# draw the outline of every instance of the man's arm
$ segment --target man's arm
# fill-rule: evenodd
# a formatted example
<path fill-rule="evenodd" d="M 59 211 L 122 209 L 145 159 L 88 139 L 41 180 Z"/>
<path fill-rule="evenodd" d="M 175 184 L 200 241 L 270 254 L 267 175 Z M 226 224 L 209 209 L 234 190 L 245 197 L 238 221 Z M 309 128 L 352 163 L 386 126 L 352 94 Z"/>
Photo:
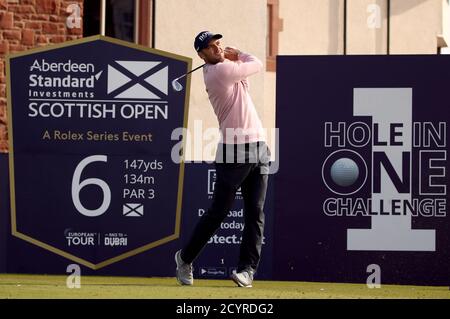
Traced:
<path fill-rule="evenodd" d="M 232 61 L 236 61 L 238 63 L 224 63 L 220 65 L 221 77 L 223 81 L 230 85 L 240 81 L 245 80 L 249 76 L 254 74 L 258 72 L 262 69 L 263 65 L 261 61 L 256 57 L 246 53 L 241 52 L 237 49 L 228 47 L 225 50 L 225 58 L 226 58 Z"/>

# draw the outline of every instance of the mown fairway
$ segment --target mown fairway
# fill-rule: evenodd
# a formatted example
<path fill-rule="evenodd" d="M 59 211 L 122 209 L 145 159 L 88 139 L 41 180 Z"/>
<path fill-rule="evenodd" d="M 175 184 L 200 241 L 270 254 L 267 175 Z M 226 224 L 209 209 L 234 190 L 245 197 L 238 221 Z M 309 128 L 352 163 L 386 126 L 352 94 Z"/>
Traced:
<path fill-rule="evenodd" d="M 145 298 L 180 299 L 192 299 L 213 298 L 217 299 L 252 298 L 273 298 L 292 299 L 305 298 L 309 299 L 342 298 L 361 298 L 365 299 L 382 298 L 417 298 L 450 299 L 449 287 L 408 286 L 383 285 L 378 289 L 370 289 L 364 284 L 350 284 L 273 281 L 255 281 L 252 288 L 239 288 L 230 280 L 196 280 L 193 287 L 179 286 L 174 278 L 150 278 L 81 276 L 81 288 L 69 289 L 66 284 L 67 276 L 41 275 L 25 275 L 4 274 L 0 276 L 0 298 L 90 298 L 121 298 L 141 299 Z"/>

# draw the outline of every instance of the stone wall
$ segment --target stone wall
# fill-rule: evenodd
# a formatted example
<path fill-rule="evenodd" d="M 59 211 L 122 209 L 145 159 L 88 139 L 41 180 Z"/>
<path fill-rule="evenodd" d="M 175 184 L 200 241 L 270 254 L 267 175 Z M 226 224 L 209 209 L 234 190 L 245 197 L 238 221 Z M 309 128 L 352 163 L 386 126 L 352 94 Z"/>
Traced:
<path fill-rule="evenodd" d="M 76 39 L 81 38 L 83 33 L 82 26 L 78 27 L 67 27 L 66 20 L 73 12 L 66 12 L 70 4 L 77 4 L 80 8 L 80 15 L 82 15 L 83 9 L 83 0 L 66 1 L 58 0 L 0 0 L 0 153 L 8 152 L 7 106 L 6 87 L 6 74 L 5 55 L 27 50 L 36 47 L 44 46 Z"/>

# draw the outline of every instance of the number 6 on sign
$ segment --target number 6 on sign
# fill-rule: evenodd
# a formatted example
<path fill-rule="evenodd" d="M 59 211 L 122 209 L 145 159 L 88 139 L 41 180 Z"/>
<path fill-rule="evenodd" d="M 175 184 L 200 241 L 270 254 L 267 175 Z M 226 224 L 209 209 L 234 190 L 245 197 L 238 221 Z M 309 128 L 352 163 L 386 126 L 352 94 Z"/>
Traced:
<path fill-rule="evenodd" d="M 74 172 L 72 183 L 72 198 L 74 205 L 79 212 L 83 215 L 90 217 L 94 217 L 99 216 L 106 212 L 109 207 L 111 200 L 111 192 L 109 187 L 107 183 L 100 179 L 96 178 L 90 178 L 86 179 L 80 183 L 81 174 L 84 168 L 91 163 L 99 161 L 103 162 L 107 162 L 107 156 L 103 155 L 94 155 L 86 158 L 81 161 L 77 166 Z M 92 210 L 85 208 L 82 204 L 79 196 L 81 189 L 88 185 L 98 185 L 102 190 L 104 195 L 102 204 L 99 208 Z"/>

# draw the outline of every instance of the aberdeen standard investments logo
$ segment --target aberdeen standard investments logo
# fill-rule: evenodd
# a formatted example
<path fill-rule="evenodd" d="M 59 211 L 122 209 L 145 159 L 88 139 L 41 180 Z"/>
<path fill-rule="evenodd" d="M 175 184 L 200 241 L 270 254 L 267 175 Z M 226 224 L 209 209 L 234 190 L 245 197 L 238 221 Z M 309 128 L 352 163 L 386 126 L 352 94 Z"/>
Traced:
<path fill-rule="evenodd" d="M 36 59 L 30 67 L 28 97 L 28 116 L 32 118 L 77 119 L 114 119 L 118 118 L 127 119 L 168 119 L 169 113 L 167 98 L 169 94 L 168 87 L 168 76 L 169 66 L 161 61 L 135 61 L 115 60 L 108 63 L 107 68 L 103 69 L 94 63 L 75 61 L 69 59 L 62 61 L 47 59 Z M 105 91 L 98 88 L 103 88 L 106 83 Z"/>
<path fill-rule="evenodd" d="M 413 122 L 412 88 L 354 88 L 353 122 L 324 122 L 324 145 L 326 154 L 322 167 L 322 180 L 329 194 L 323 201 L 322 211 L 328 217 L 357 217 L 366 216 L 371 218 L 371 229 L 347 229 L 347 250 L 400 251 L 436 251 L 436 235 L 434 229 L 412 229 L 412 217 L 440 218 L 446 217 L 447 205 L 447 186 L 449 179 L 446 174 L 447 158 L 447 146 L 446 142 L 447 122 Z M 363 117 L 371 119 L 371 125 L 363 121 Z"/>

